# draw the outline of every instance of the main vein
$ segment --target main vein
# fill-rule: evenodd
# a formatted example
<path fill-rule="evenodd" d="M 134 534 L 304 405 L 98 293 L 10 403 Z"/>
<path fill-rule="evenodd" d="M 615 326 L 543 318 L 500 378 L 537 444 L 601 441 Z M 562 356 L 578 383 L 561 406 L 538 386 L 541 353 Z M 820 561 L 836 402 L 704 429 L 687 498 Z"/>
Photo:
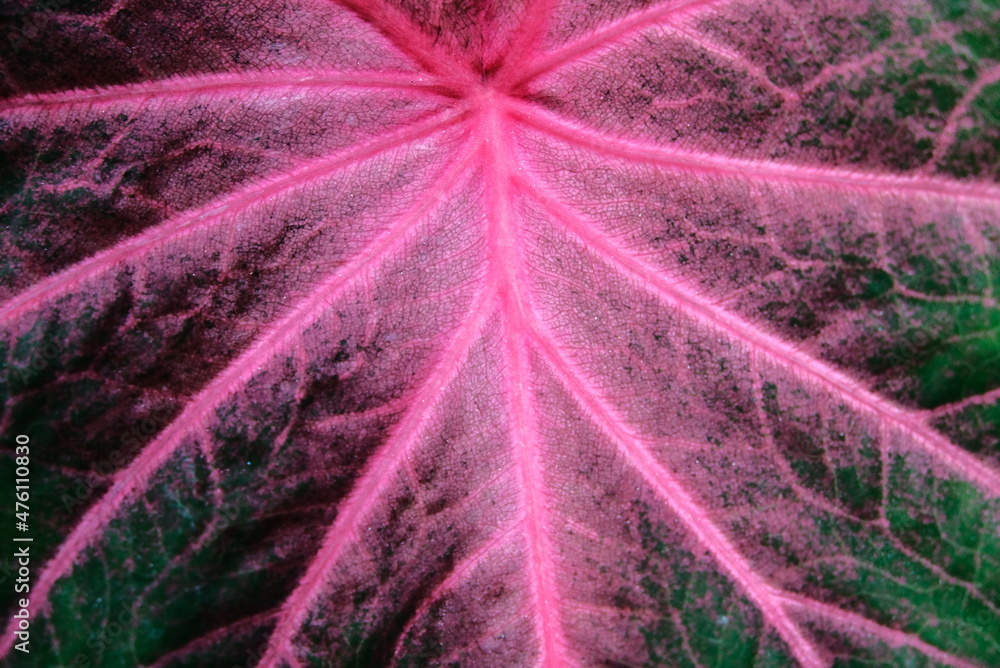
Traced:
<path fill-rule="evenodd" d="M 526 538 L 529 580 L 536 609 L 537 632 L 540 638 L 539 667 L 560 668 L 572 664 L 560 617 L 560 597 L 554 576 L 555 558 L 549 534 L 551 528 L 540 447 L 529 391 L 530 375 L 526 345 L 526 300 L 522 292 L 526 283 L 518 246 L 518 234 L 512 219 L 510 184 L 512 177 L 512 158 L 507 147 L 513 139 L 509 122 L 496 98 L 485 98 L 480 113 L 480 132 L 485 139 L 484 162 L 493 171 L 487 178 L 492 187 L 487 190 L 487 215 L 490 222 L 491 260 L 490 270 L 499 286 L 505 330 L 505 391 L 510 400 L 512 445 L 520 484 Z"/>

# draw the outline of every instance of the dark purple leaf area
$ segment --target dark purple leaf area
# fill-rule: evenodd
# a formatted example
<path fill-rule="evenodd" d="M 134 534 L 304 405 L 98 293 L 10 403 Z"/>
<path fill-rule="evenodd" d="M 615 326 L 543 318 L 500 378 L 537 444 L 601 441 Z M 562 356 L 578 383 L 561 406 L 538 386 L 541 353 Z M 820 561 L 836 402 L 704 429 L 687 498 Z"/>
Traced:
<path fill-rule="evenodd" d="M 0 382 L 3 490 L 16 476 L 15 434 L 30 438 L 31 506 L 30 654 L 17 631 L 12 512 L 4 515 L 1 601 L 8 616 L 0 663 L 10 667 L 286 668 L 367 666 L 1000 667 L 1000 3 L 996 0 L 424 0 L 152 0 L 9 0 L 0 10 Z"/>

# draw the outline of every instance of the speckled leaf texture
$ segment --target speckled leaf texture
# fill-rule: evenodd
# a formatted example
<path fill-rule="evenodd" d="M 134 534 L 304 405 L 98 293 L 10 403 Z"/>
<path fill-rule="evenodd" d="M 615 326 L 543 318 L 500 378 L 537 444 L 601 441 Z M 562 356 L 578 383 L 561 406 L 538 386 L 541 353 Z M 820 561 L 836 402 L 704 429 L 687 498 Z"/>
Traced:
<path fill-rule="evenodd" d="M 14 434 L 31 437 L 31 654 L 14 650 L 14 582 L 5 578 L 1 665 L 16 668 L 571 667 L 1000 667 L 1000 0 L 56 0 L 6 0 L 0 30 L 0 379 L 3 490 L 15 478 Z M 12 509 L 4 515 L 4 562 L 14 529 Z"/>

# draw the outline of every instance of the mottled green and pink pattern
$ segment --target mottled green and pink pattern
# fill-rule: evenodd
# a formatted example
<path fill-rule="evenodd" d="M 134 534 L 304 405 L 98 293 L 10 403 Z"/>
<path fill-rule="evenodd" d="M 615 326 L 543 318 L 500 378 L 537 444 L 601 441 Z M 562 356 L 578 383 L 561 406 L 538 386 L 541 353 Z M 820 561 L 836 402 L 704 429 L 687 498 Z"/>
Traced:
<path fill-rule="evenodd" d="M 1000 0 L 7 0 L 0 13 L 0 485 L 14 480 L 14 434 L 31 437 L 32 525 L 31 654 L 15 650 L 13 581 L 5 575 L 0 664 L 11 668 L 628 667 L 997 667 L 1000 652 Z M 3 511 L 2 562 L 7 565 L 14 513 Z"/>

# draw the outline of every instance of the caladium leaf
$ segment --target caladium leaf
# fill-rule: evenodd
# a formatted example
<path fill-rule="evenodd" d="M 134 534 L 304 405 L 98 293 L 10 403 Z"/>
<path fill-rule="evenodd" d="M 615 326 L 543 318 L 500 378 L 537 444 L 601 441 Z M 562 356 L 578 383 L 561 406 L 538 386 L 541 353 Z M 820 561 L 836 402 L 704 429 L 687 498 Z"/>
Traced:
<path fill-rule="evenodd" d="M 15 434 L 30 438 L 30 654 L 16 649 L 20 602 L 5 555 L 3 662 L 11 666 L 720 666 L 1000 666 L 1000 8 L 994 0 L 788 0 L 538 1 L 268 0 L 254 2 L 15 0 L 3 8 L 0 120 L 2 223 L 0 334 L 4 489 L 15 476 Z"/>

